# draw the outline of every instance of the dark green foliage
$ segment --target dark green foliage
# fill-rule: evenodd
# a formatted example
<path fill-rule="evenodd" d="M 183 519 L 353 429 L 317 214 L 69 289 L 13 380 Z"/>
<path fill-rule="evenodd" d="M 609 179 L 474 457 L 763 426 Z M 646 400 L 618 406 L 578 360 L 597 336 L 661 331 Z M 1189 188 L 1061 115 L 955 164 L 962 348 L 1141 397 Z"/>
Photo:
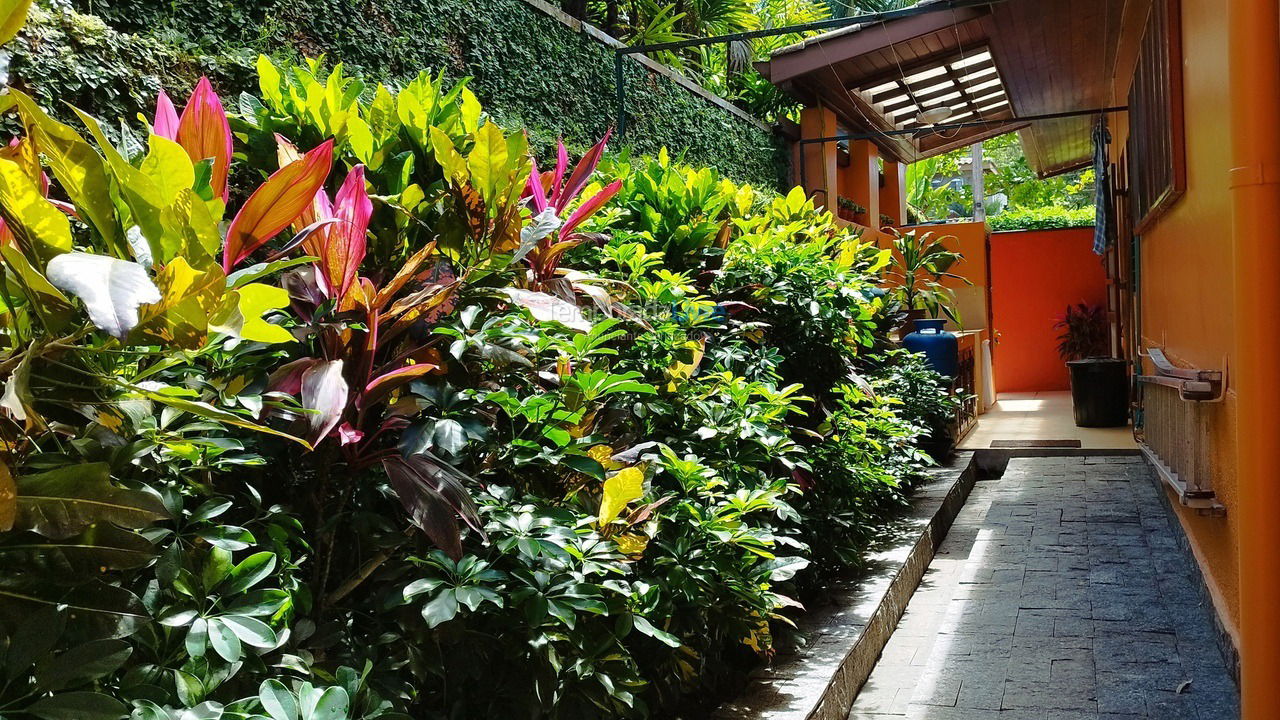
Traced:
<path fill-rule="evenodd" d="M 201 73 L 211 76 L 224 98 L 255 89 L 251 63 L 259 52 L 283 59 L 325 55 L 370 80 L 405 81 L 424 68 L 443 70 L 449 79 L 473 78 L 471 86 L 487 109 L 507 127 L 527 127 L 533 146 L 547 148 L 562 136 L 573 151 L 587 148 L 616 123 L 613 52 L 599 41 L 572 30 L 521 0 L 394 0 L 372 3 L 355 0 L 254 0 L 245 3 L 228 0 L 74 0 L 77 12 L 55 9 L 39 12 L 14 46 L 14 77 L 18 87 L 31 87 L 42 101 L 66 100 L 103 118 L 134 117 L 139 110 L 152 107 L 158 86 L 186 87 Z M 734 179 L 770 188 L 780 185 L 786 158 L 775 135 L 707 102 L 669 79 L 627 60 L 628 130 L 619 143 L 641 153 L 653 153 L 663 146 L 685 152 L 686 161 L 716 167 Z"/>

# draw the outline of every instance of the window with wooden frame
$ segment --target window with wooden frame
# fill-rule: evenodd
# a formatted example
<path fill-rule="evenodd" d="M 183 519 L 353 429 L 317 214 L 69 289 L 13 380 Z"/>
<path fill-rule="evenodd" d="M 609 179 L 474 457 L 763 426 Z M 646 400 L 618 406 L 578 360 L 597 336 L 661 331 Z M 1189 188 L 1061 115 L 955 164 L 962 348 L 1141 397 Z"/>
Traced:
<path fill-rule="evenodd" d="M 1130 125 L 1127 154 L 1129 162 L 1129 184 L 1131 191 L 1131 213 L 1135 222 L 1134 233 L 1142 233 L 1176 202 L 1186 189 L 1186 166 L 1184 134 L 1181 37 L 1179 0 L 1153 0 L 1141 42 L 1140 51 L 1128 100 Z"/>

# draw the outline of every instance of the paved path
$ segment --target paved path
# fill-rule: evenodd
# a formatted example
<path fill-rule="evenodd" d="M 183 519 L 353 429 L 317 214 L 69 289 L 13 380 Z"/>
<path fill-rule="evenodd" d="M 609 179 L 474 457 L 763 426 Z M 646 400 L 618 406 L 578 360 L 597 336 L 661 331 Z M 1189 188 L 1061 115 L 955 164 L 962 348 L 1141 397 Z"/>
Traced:
<path fill-rule="evenodd" d="M 1208 608 L 1201 607 L 1193 564 L 1177 546 L 1171 519 L 1147 468 L 1137 457 L 1057 457 L 1012 459 L 1002 479 L 979 482 L 938 553 L 869 680 L 858 697 L 849 720 L 1111 720 L 1145 718 L 1164 720 L 1234 720 L 1239 717 L 1237 694 L 1217 647 Z"/>

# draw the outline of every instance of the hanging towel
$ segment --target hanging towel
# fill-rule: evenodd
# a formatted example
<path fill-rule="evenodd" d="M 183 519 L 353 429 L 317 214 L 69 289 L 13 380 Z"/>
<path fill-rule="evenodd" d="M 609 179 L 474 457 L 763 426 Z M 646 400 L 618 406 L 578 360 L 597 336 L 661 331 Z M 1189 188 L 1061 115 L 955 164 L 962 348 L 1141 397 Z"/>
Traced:
<path fill-rule="evenodd" d="M 1112 139 L 1106 121 L 1106 116 L 1102 115 L 1095 126 L 1092 135 L 1094 149 L 1093 160 L 1095 175 L 1095 220 L 1093 252 L 1103 256 L 1114 241 L 1114 221 L 1112 216 L 1110 170 L 1108 147 Z"/>

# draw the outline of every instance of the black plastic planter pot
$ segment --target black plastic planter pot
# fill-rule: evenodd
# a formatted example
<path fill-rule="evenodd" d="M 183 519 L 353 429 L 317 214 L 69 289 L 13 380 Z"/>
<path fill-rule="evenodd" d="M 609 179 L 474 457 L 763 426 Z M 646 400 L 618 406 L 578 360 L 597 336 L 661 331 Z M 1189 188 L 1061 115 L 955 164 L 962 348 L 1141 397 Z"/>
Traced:
<path fill-rule="evenodd" d="M 1128 423 L 1129 393 L 1127 374 L 1127 361 L 1113 358 L 1089 358 L 1091 359 L 1068 361 L 1075 425 L 1082 427 L 1117 427 Z"/>

